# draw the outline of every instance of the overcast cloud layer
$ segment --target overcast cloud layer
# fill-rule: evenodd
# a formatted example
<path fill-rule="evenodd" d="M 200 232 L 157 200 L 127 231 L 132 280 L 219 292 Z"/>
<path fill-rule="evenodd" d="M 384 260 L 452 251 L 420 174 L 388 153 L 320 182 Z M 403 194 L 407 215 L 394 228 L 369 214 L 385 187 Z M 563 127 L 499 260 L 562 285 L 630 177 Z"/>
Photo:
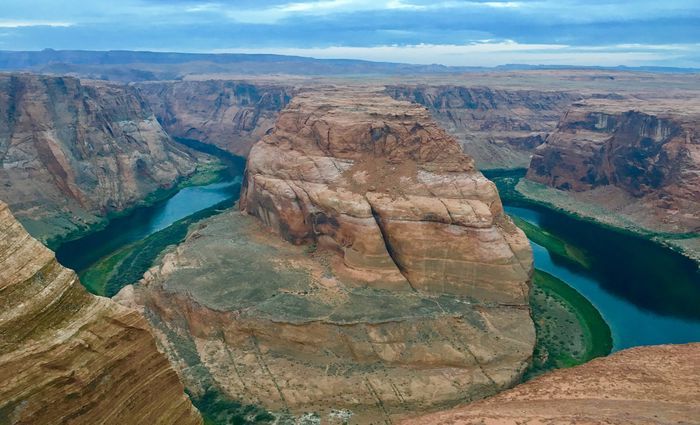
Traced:
<path fill-rule="evenodd" d="M 115 49 L 194 52 L 255 52 L 291 54 L 324 58 L 351 58 L 429 64 L 490 66 L 510 63 L 627 66 L 650 65 L 688 67 L 700 67 L 700 0 L 640 0 L 636 1 L 574 0 L 501 1 L 350 0 L 285 1 L 279 0 L 204 1 L 196 0 L 0 0 L 0 50 L 39 50 L 45 48 L 99 50 Z"/>

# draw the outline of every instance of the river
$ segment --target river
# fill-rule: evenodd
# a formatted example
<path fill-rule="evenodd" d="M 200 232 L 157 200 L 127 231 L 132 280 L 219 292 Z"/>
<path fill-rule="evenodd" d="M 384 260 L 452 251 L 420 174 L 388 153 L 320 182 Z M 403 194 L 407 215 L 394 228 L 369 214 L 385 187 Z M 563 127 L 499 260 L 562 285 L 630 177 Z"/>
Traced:
<path fill-rule="evenodd" d="M 212 145 L 208 145 L 197 141 L 177 138 L 176 141 L 191 148 L 218 157 L 227 167 L 226 172 L 221 174 L 221 181 L 202 186 L 185 187 L 171 197 L 148 206 L 136 208 L 124 216 L 111 220 L 105 228 L 79 239 L 63 243 L 55 252 L 60 263 L 81 273 L 102 259 L 122 248 L 168 227 L 177 221 L 227 200 L 238 199 L 246 159 L 231 154 Z"/>
<path fill-rule="evenodd" d="M 522 199 L 518 199 L 498 184 L 507 213 L 519 217 L 561 239 L 585 253 L 588 260 L 587 268 L 550 252 L 542 246 L 532 243 L 535 267 L 551 274 L 569 284 L 590 301 L 599 311 L 610 327 L 613 340 L 613 350 L 642 345 L 700 341 L 700 272 L 694 262 L 670 250 L 648 240 L 620 232 L 536 205 L 530 205 Z M 56 252 L 61 263 L 80 272 L 119 249 L 169 226 L 178 220 L 228 199 L 235 199 L 238 195 L 243 168 L 239 157 L 233 163 L 230 174 L 224 181 L 204 186 L 184 188 L 172 197 L 148 207 L 136 209 L 126 216 L 111 221 L 106 228 L 81 239 L 64 244 Z M 489 172 L 489 177 L 498 182 L 499 176 Z"/>

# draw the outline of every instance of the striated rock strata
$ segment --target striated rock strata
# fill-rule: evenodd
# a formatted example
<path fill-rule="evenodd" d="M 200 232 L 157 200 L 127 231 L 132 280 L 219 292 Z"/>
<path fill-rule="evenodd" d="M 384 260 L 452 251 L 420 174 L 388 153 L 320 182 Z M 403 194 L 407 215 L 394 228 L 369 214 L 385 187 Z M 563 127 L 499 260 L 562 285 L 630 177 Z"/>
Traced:
<path fill-rule="evenodd" d="M 561 91 L 503 89 L 486 87 L 407 85 L 387 86 L 386 92 L 396 99 L 412 101 L 428 108 L 434 118 L 446 129 L 456 136 L 466 153 L 474 158 L 479 168 L 527 168 L 534 149 L 542 143 L 549 133 L 555 129 L 558 121 L 572 103 L 581 98 L 579 94 Z"/>
<path fill-rule="evenodd" d="M 455 140 L 434 124 L 423 107 L 395 100 L 369 89 L 329 89 L 299 94 L 281 114 L 274 130 L 252 148 L 240 206 L 247 215 L 233 211 L 204 221 L 138 285 L 124 289 L 117 297 L 123 302 L 142 307 L 188 386 L 200 392 L 213 387 L 229 398 L 263 406 L 274 411 L 313 412 L 329 420 L 343 410 L 356 424 L 390 419 L 398 413 L 419 411 L 483 397 L 514 384 L 529 364 L 535 337 L 527 303 L 532 260 L 526 237 L 505 217 L 495 186 L 476 171 Z"/>
<path fill-rule="evenodd" d="M 563 117 L 556 130 L 536 152 L 525 178 L 517 187 L 527 196 L 610 224 L 647 234 L 677 248 L 700 261 L 700 137 L 698 131 L 700 116 L 700 105 L 695 98 L 679 98 L 675 99 L 655 98 L 635 101 L 632 111 L 630 101 L 590 100 L 576 105 Z"/>
<path fill-rule="evenodd" d="M 29 235 L 12 215 L 5 204 L 0 203 L 0 383 L 0 423 L 7 424 L 138 424 L 201 424 L 201 419 L 185 394 L 181 383 L 165 357 L 157 349 L 147 323 L 140 314 L 106 299 L 88 294 L 80 284 L 74 272 L 59 265 L 50 251 Z"/>
<path fill-rule="evenodd" d="M 210 143 L 237 155 L 246 156 L 253 144 L 272 128 L 280 110 L 284 108 L 291 98 L 293 90 L 289 87 L 267 83 L 250 83 L 235 81 L 208 80 L 210 81 L 193 81 L 150 83 L 145 83 L 138 86 L 143 96 L 148 100 L 160 122 L 171 135 Z"/>
<path fill-rule="evenodd" d="M 643 347 L 628 349 L 574 368 L 558 370 L 521 385 L 491 398 L 447 411 L 407 420 L 403 424 L 410 425 L 528 424 L 697 424 L 700 418 L 700 344 Z"/>
<path fill-rule="evenodd" d="M 75 78 L 42 76 L 25 74 L 0 74 L 0 198 L 9 204 L 16 215 L 33 235 L 45 240 L 70 233 L 98 221 L 100 216 L 132 206 L 157 189 L 170 187 L 178 178 L 193 173 L 197 159 L 173 142 L 134 89 L 124 86 L 81 83 Z"/>

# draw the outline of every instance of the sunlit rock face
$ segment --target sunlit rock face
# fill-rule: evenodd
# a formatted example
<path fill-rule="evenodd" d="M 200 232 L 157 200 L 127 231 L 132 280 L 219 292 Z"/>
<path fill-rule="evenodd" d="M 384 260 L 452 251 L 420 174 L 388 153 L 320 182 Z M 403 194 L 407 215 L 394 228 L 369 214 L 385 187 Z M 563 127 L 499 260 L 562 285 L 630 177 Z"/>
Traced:
<path fill-rule="evenodd" d="M 408 425 L 545 424 L 684 424 L 697 423 L 700 413 L 700 370 L 697 366 L 700 362 L 700 344 L 688 344 L 641 347 L 628 349 L 574 368 L 558 370 L 542 376 L 491 398 L 450 410 L 411 419 L 401 423 Z"/>
<path fill-rule="evenodd" d="M 134 205 L 156 190 L 170 187 L 180 178 L 194 172 L 197 162 L 195 157 L 172 141 L 134 88 L 95 82 L 85 83 L 71 77 L 54 77 L 25 74 L 0 74 L 0 196 L 32 234 L 44 240 L 65 236 L 98 221 L 100 217 Z"/>
<path fill-rule="evenodd" d="M 202 424 L 201 418 L 190 402 L 178 377 L 163 354 L 159 352 L 144 318 L 134 310 L 119 305 L 108 299 L 89 295 L 81 285 L 75 273 L 57 263 L 52 252 L 27 233 L 5 204 L 0 202 L 0 383 L 0 424 L 52 424 L 65 423 L 88 424 Z"/>
<path fill-rule="evenodd" d="M 246 182 L 241 199 L 241 209 L 257 217 L 291 243 L 317 242 L 338 252 L 347 267 L 372 279 L 381 278 L 381 285 L 397 289 L 471 297 L 483 301 L 526 305 L 531 264 L 531 253 L 526 238 L 505 216 L 495 186 L 474 168 L 473 161 L 463 153 L 455 140 L 433 122 L 424 108 L 371 91 L 330 89 L 299 94 L 281 115 L 273 132 L 253 147 L 249 158 Z"/>

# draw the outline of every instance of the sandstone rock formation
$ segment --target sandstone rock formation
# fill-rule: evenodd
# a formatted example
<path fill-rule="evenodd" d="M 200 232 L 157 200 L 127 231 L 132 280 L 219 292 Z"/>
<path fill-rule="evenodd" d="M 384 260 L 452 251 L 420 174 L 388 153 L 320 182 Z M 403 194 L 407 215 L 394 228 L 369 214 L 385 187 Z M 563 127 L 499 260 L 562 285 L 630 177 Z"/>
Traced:
<path fill-rule="evenodd" d="M 61 423 L 84 424 L 201 424 L 201 419 L 185 394 L 181 383 L 165 357 L 157 349 L 146 322 L 140 314 L 106 299 L 88 294 L 80 284 L 74 272 L 63 267 L 56 262 L 52 252 L 30 236 L 14 218 L 5 204 L 0 203 L 0 383 L 0 424 L 56 424 Z"/>
<path fill-rule="evenodd" d="M 145 83 L 138 86 L 141 92 L 151 105 L 163 126 L 173 136 L 191 139 L 213 144 L 232 153 L 242 156 L 247 156 L 251 146 L 272 128 L 280 110 L 286 106 L 294 91 L 289 87 L 267 83 L 249 83 L 237 81 L 210 81 L 193 81 L 150 83 Z"/>
<path fill-rule="evenodd" d="M 231 399 L 263 406 L 274 411 L 315 412 L 325 418 L 342 410 L 351 416 L 354 424 L 388 420 L 398 413 L 448 405 L 492 394 L 515 383 L 528 365 L 534 344 L 534 329 L 528 309 L 529 278 L 533 262 L 526 237 L 505 216 L 494 185 L 475 170 L 454 139 L 435 125 L 424 108 L 389 98 L 376 90 L 343 88 L 301 92 L 281 114 L 274 131 L 252 148 L 241 207 L 261 220 L 234 211 L 201 222 L 188 237 L 137 285 L 123 290 L 117 299 L 143 308 L 188 387 L 201 392 L 212 388 Z"/>
<path fill-rule="evenodd" d="M 554 130 L 560 118 L 571 104 L 583 96 L 573 92 L 525 89 L 510 89 L 445 85 L 389 85 L 386 90 L 388 94 L 397 99 L 412 101 L 427 107 L 435 119 L 446 129 L 458 138 L 465 152 L 472 157 L 480 168 L 523 168 L 528 166 L 534 148 L 541 144 L 550 132 Z"/>
<path fill-rule="evenodd" d="M 700 344 L 642 347 L 628 349 L 574 368 L 557 370 L 488 399 L 450 410 L 407 420 L 403 424 L 410 425 L 530 424 L 700 424 Z"/>
<path fill-rule="evenodd" d="M 473 161 L 462 153 L 457 142 L 432 121 L 424 108 L 367 91 L 315 90 L 297 96 L 279 118 L 274 131 L 253 147 L 248 163 L 247 176 L 241 198 L 241 209 L 256 216 L 292 243 L 317 242 L 339 251 L 347 268 L 375 277 L 381 276 L 385 284 L 391 283 L 391 287 L 474 297 L 482 301 L 525 304 L 531 261 L 529 245 L 523 235 L 506 217 L 494 185 L 474 169 Z"/>
<path fill-rule="evenodd" d="M 197 159 L 175 144 L 160 126 L 150 110 L 133 88 L 122 86 L 82 83 L 74 78 L 41 76 L 25 74 L 0 74 L 0 198 L 9 204 L 17 216 L 32 234 L 44 240 L 65 235 L 98 221 L 98 217 L 133 205 L 157 189 L 170 187 L 179 178 L 194 172 Z"/>
<path fill-rule="evenodd" d="M 571 198 L 584 205 L 576 209 L 586 212 L 586 204 L 604 207 L 610 216 L 620 216 L 619 220 L 611 224 L 626 227 L 625 221 L 648 231 L 685 234 L 690 233 L 700 234 L 700 137 L 697 132 L 700 119 L 700 103 L 695 99 L 664 99 L 654 98 L 642 101 L 638 99 L 633 103 L 628 99 L 618 101 L 593 99 L 577 104 L 563 117 L 556 130 L 536 152 L 527 174 L 526 179 L 571 193 Z M 700 253 L 700 242 L 695 249 Z M 688 244 L 693 241 L 686 240 L 681 242 Z"/>

